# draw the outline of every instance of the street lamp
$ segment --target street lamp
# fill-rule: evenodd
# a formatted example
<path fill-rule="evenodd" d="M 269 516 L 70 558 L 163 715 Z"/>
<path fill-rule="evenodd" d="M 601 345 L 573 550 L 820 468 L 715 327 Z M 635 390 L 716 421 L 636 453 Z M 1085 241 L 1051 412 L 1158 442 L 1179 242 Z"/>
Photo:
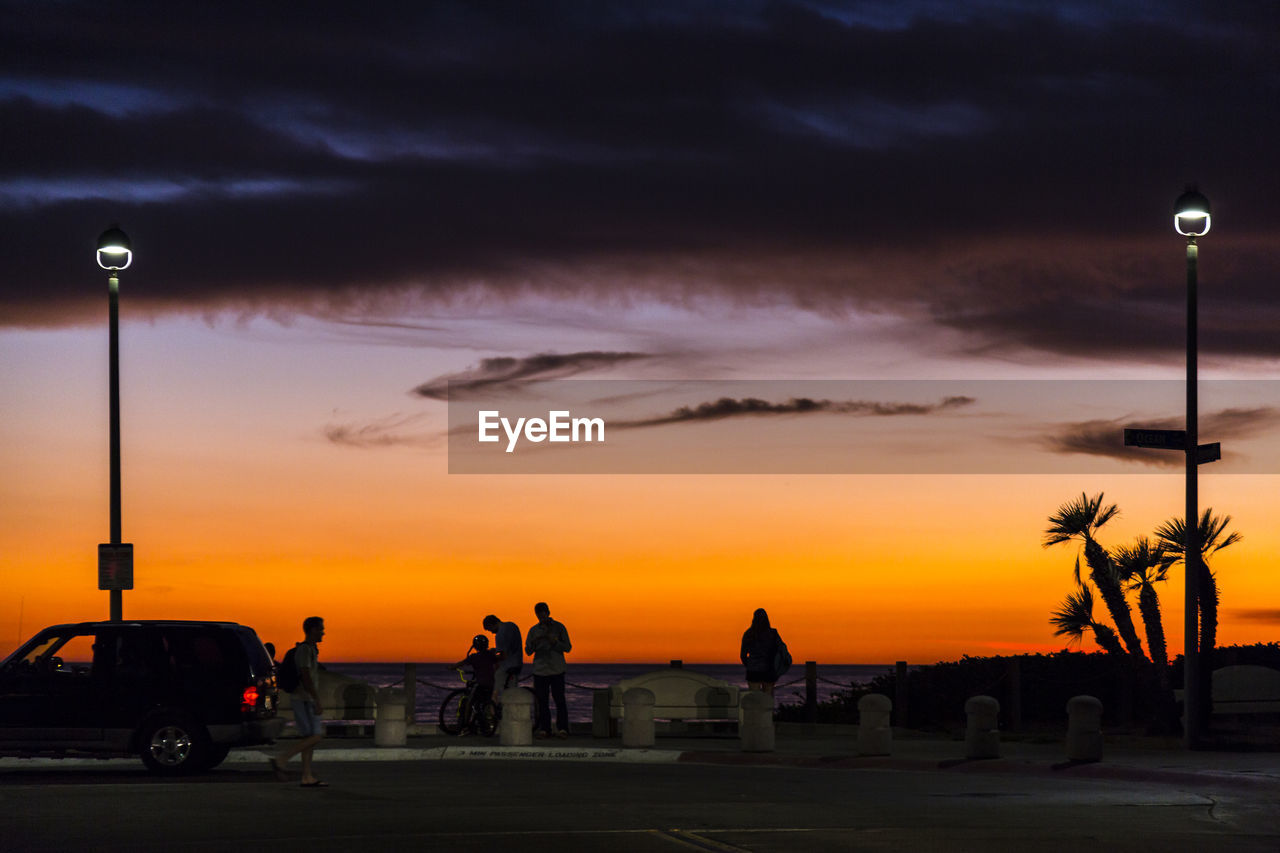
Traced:
<path fill-rule="evenodd" d="M 99 237 L 96 256 L 98 265 L 109 272 L 109 397 L 110 421 L 110 545 L 99 545 L 99 590 L 110 590 L 110 621 L 122 621 L 122 590 L 132 588 L 132 545 L 122 543 L 121 512 L 121 491 L 118 318 L 119 271 L 129 267 L 132 260 L 131 244 L 126 234 L 114 224 Z"/>
<path fill-rule="evenodd" d="M 1175 229 L 1179 234 L 1192 238 L 1205 235 L 1210 229 L 1211 217 L 1210 202 L 1195 186 L 1190 186 L 1175 202 Z"/>
<path fill-rule="evenodd" d="M 1191 185 L 1175 202 L 1174 218 L 1175 230 L 1186 238 L 1187 318 L 1185 488 L 1185 519 L 1184 564 L 1185 572 L 1184 657 L 1184 743 L 1189 748 L 1195 748 L 1203 728 L 1202 680 L 1198 624 L 1201 565 L 1198 501 L 1198 464 L 1197 323 L 1197 283 L 1198 249 L 1196 238 L 1208 233 L 1211 221 L 1210 201 Z"/>

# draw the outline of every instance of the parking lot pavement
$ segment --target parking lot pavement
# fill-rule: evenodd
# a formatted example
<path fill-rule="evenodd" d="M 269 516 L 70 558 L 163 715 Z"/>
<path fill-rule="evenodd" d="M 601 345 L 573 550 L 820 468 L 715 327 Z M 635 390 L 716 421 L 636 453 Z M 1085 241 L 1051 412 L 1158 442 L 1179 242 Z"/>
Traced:
<path fill-rule="evenodd" d="M 138 766 L 0 771 L 0 833 L 7 851 L 213 850 L 486 850 L 513 845 L 528 851 L 806 850 L 1078 850 L 1085 846 L 1111 850 L 1280 850 L 1280 810 L 1274 792 L 1205 784 L 1192 786 L 1018 773 L 675 763 L 444 760 L 316 763 L 329 788 L 301 789 L 295 781 L 275 782 L 266 764 L 230 764 L 209 774 L 175 781 L 156 780 Z"/>
<path fill-rule="evenodd" d="M 775 752 L 745 754 L 737 737 L 659 737 L 654 749 L 624 749 L 619 739 L 577 735 L 567 740 L 536 741 L 529 747 L 502 747 L 498 738 L 421 735 L 410 738 L 406 747 L 384 748 L 375 746 L 371 736 L 329 737 L 317 748 L 318 762 L 352 761 L 373 762 L 481 760 L 594 763 L 699 763 L 857 769 L 937 770 L 950 773 L 1025 774 L 1191 785 L 1205 782 L 1258 790 L 1273 786 L 1280 791 L 1280 751 L 1230 752 L 1184 750 L 1178 742 L 1146 738 L 1118 739 L 1106 746 L 1102 762 L 1075 765 L 1066 761 L 1061 742 L 1010 739 L 1002 744 L 999 760 L 965 762 L 963 741 L 942 737 L 904 737 L 893 741 L 891 756 L 858 757 L 855 727 L 828 726 L 810 734 L 798 725 L 779 733 Z M 66 770 L 75 767 L 125 770 L 139 766 L 137 759 L 34 759 L 0 758 L 0 779 L 6 771 Z M 232 750 L 226 765 L 263 763 L 269 747 Z"/>

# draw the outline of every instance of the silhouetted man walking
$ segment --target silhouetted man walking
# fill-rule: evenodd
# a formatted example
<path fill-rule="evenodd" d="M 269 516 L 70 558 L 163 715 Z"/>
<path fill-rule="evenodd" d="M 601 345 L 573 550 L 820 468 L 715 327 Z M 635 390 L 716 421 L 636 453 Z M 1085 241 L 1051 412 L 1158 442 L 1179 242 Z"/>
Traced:
<path fill-rule="evenodd" d="M 312 616 L 303 621 L 304 640 L 295 646 L 293 657 L 299 676 L 297 688 L 291 694 L 291 703 L 297 730 L 302 739 L 296 744 L 285 748 L 272 758 L 271 763 L 278 777 L 284 779 L 284 766 L 293 755 L 301 753 L 302 776 L 301 783 L 302 787 L 328 787 L 326 783 L 315 777 L 312 771 L 312 757 L 315 746 L 324 738 L 322 715 L 323 709 L 319 689 L 318 645 L 326 632 L 322 617 Z"/>

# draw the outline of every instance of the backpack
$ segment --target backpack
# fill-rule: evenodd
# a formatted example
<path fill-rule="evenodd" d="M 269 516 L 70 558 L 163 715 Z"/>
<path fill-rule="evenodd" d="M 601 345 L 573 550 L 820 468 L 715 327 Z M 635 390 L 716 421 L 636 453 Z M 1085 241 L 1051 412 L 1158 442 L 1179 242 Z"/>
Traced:
<path fill-rule="evenodd" d="M 792 657 L 785 643 L 775 629 L 775 635 L 777 642 L 775 653 L 773 670 L 776 677 L 780 678 L 789 669 L 793 662 Z"/>
<path fill-rule="evenodd" d="M 287 651 L 277 670 L 277 686 L 282 691 L 290 693 L 297 691 L 301 681 L 300 673 L 295 658 L 296 646 Z"/>

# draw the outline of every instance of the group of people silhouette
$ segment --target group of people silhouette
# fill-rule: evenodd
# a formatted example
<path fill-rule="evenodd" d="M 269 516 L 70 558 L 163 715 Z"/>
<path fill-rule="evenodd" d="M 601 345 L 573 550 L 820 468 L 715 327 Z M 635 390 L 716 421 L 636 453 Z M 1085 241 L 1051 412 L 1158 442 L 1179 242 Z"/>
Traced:
<path fill-rule="evenodd" d="M 475 634 L 466 658 L 455 665 L 471 667 L 476 685 L 475 702 L 501 701 L 501 691 L 518 685 L 526 655 L 531 657 L 535 703 L 534 735 L 539 738 L 569 737 L 568 707 L 565 695 L 566 656 L 573 647 L 565 624 L 552 618 L 549 605 L 539 601 L 534 607 L 536 622 L 523 637 L 517 624 L 490 613 L 482 619 L 483 630 L 494 635 L 492 644 L 486 634 Z M 314 748 L 323 737 L 322 705 L 319 687 L 319 645 L 326 631 L 322 617 L 312 616 L 303 621 L 304 639 L 294 647 L 291 665 L 298 670 L 298 685 L 290 692 L 295 723 L 302 738 L 270 758 L 272 770 L 283 780 L 286 762 L 296 754 L 302 757 L 302 786 L 321 787 L 327 785 L 312 774 L 311 760 Z M 767 612 L 762 608 L 754 610 L 752 622 L 742 636 L 740 654 L 749 688 L 772 695 L 774 686 L 792 660 L 780 633 L 771 626 Z M 554 700 L 555 717 L 553 726 L 550 705 Z M 274 660 L 274 646 L 269 652 Z"/>
<path fill-rule="evenodd" d="M 456 665 L 471 666 L 476 686 L 474 701 L 482 705 L 492 697 L 500 703 L 502 690 L 518 685 L 523 666 L 524 654 L 532 657 L 533 681 L 535 708 L 534 735 L 539 738 L 555 737 L 567 738 L 569 729 L 568 711 L 565 693 L 566 654 L 573 649 L 566 626 L 551 617 L 549 606 L 543 601 L 533 607 L 537 623 L 530 628 L 522 646 L 520 628 L 513 622 L 503 620 L 492 614 L 485 616 L 482 622 L 484 630 L 495 635 L 492 645 L 485 633 L 474 636 L 467 657 Z M 553 699 L 556 707 L 555 726 L 551 724 L 550 703 Z"/>
<path fill-rule="evenodd" d="M 490 613 L 482 621 L 483 628 L 494 635 L 493 643 L 484 633 L 474 636 L 467 657 L 454 666 L 471 666 L 477 686 L 475 701 L 482 704 L 492 698 L 500 703 L 502 690 L 518 685 L 525 655 L 532 655 L 535 704 L 535 737 L 568 737 L 568 712 L 565 694 L 566 654 L 573 648 L 565 625 L 551 618 L 549 606 L 543 601 L 533 607 L 538 621 L 529 631 L 522 645 L 519 626 Z M 791 659 L 785 643 L 776 629 L 771 626 L 766 610 L 760 608 L 754 611 L 751 624 L 741 637 L 740 654 L 749 688 L 772 695 L 776 682 L 790 665 Z M 556 706 L 555 724 L 553 728 L 550 711 L 551 700 Z"/>

